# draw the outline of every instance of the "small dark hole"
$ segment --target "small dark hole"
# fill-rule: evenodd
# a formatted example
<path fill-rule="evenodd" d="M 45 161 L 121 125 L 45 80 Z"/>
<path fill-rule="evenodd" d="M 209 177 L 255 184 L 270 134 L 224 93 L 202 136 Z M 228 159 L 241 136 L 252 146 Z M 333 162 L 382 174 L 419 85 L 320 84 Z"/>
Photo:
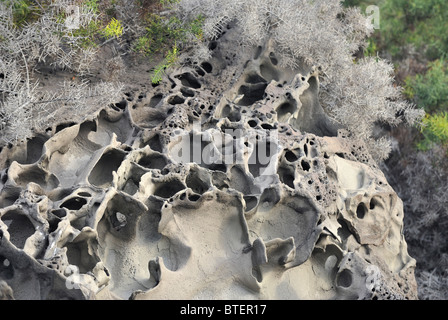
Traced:
<path fill-rule="evenodd" d="M 199 67 L 195 67 L 195 71 L 196 71 L 198 75 L 203 76 L 205 75 L 205 71 L 201 68 Z"/>
<path fill-rule="evenodd" d="M 302 160 L 301 163 L 302 169 L 305 171 L 309 171 L 310 169 L 310 164 L 304 160 Z"/>
<path fill-rule="evenodd" d="M 200 199 L 200 195 L 196 194 L 192 194 L 194 195 L 190 195 L 188 198 L 190 201 L 195 202 Z"/>
<path fill-rule="evenodd" d="M 347 269 L 344 269 L 343 271 L 338 274 L 337 283 L 338 286 L 346 288 L 350 287 L 352 283 L 352 272 Z"/>
<path fill-rule="evenodd" d="M 278 62 L 277 58 L 276 58 L 274 53 L 272 52 L 270 52 L 269 57 L 271 61 L 271 62 L 273 65 L 277 65 L 278 63 Z"/>
<path fill-rule="evenodd" d="M 179 96 L 175 95 L 176 96 L 172 96 L 168 99 L 168 103 L 172 105 L 181 104 L 185 102 L 185 99 Z"/>
<path fill-rule="evenodd" d="M 75 197 L 77 198 L 73 198 L 66 201 L 60 206 L 63 207 L 64 207 L 70 210 L 78 210 L 82 207 L 88 202 L 83 198 Z"/>
<path fill-rule="evenodd" d="M 205 71 L 208 73 L 211 73 L 213 69 L 212 65 L 211 64 L 207 62 L 203 62 L 202 64 L 201 62 L 201 66 L 204 70 Z"/>
<path fill-rule="evenodd" d="M 291 162 L 295 162 L 298 158 L 292 151 L 288 151 L 285 153 L 285 157 L 287 161 Z"/>
<path fill-rule="evenodd" d="M 86 192 L 79 192 L 78 195 L 82 197 L 91 197 L 92 195 L 90 193 Z"/>
<path fill-rule="evenodd" d="M 212 50 L 216 49 L 217 45 L 218 45 L 217 41 L 211 41 L 208 47 L 210 49 L 208 50 Z"/>
<path fill-rule="evenodd" d="M 197 89 L 201 87 L 201 85 L 197 79 L 190 73 L 187 72 L 177 76 L 175 77 L 181 80 L 182 85 L 188 87 L 192 88 Z"/>
<path fill-rule="evenodd" d="M 62 218 L 66 216 L 67 212 L 63 209 L 55 209 L 50 212 L 59 218 Z"/>
<path fill-rule="evenodd" d="M 274 128 L 273 126 L 269 124 L 264 123 L 260 125 L 262 126 L 261 127 L 266 130 L 270 130 Z"/>
<path fill-rule="evenodd" d="M 186 97 L 193 97 L 195 94 L 196 93 L 192 90 L 188 88 L 184 87 L 183 86 L 180 90 L 183 96 Z"/>
<path fill-rule="evenodd" d="M 254 127 L 256 127 L 257 123 L 255 120 L 249 120 L 248 122 L 249 126 L 253 128 Z"/>
<path fill-rule="evenodd" d="M 372 198 L 369 204 L 369 209 L 372 210 L 375 208 L 375 202 Z"/>
<path fill-rule="evenodd" d="M 357 206 L 356 214 L 359 219 L 363 219 L 365 215 L 366 211 L 366 210 L 365 206 L 361 203 Z"/>
<path fill-rule="evenodd" d="M 66 128 L 70 127 L 76 124 L 75 122 L 68 122 L 70 123 L 65 123 L 61 124 L 56 127 L 56 132 L 54 133 L 57 133 L 61 131 Z"/>
<path fill-rule="evenodd" d="M 123 99 L 123 100 L 117 103 L 115 103 L 115 106 L 120 109 L 122 110 L 126 110 L 125 109 L 127 105 L 127 100 Z"/>
<path fill-rule="evenodd" d="M 110 104 L 109 107 L 110 107 L 116 111 L 120 111 L 120 109 L 114 104 Z"/>
<path fill-rule="evenodd" d="M 158 105 L 158 103 L 162 100 L 163 96 L 161 93 L 157 93 L 159 94 L 156 94 L 152 97 L 151 98 L 149 103 L 149 107 L 153 108 Z"/>

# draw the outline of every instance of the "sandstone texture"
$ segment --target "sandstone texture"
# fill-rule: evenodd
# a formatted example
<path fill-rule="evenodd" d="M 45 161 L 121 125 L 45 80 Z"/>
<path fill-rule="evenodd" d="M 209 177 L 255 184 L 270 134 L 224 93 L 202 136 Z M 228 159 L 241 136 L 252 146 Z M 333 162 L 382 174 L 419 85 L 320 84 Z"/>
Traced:
<path fill-rule="evenodd" d="M 319 103 L 319 69 L 305 64 L 295 71 L 281 68 L 275 50 L 268 41 L 264 47 L 248 48 L 228 45 L 232 40 L 230 29 L 212 44 L 213 58 L 195 67 L 180 67 L 167 74 L 162 83 L 148 91 L 129 90 L 120 101 L 86 117 L 82 123 L 61 123 L 23 144 L 3 149 L 0 155 L 0 299 L 35 299 L 417 299 L 417 292 L 414 274 L 415 260 L 409 256 L 403 233 L 403 204 L 362 143 L 331 121 Z"/>

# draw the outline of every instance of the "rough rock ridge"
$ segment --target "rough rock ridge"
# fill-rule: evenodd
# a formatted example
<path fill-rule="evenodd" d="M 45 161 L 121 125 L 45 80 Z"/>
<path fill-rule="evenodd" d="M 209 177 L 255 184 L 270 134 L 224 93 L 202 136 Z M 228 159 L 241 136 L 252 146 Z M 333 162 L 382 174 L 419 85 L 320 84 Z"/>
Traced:
<path fill-rule="evenodd" d="M 281 69 L 275 50 L 268 41 L 264 47 L 248 48 L 228 45 L 232 40 L 230 29 L 210 45 L 214 56 L 198 66 L 179 68 L 167 75 L 162 84 L 147 92 L 129 91 L 120 102 L 102 109 L 78 124 L 66 123 L 58 124 L 24 144 L 2 149 L 0 156 L 2 166 L 0 188 L 0 298 L 31 299 L 406 299 L 416 299 L 417 291 L 414 276 L 415 260 L 409 256 L 403 234 L 403 204 L 362 144 L 327 117 L 318 100 L 319 69 L 305 64 L 297 70 Z"/>

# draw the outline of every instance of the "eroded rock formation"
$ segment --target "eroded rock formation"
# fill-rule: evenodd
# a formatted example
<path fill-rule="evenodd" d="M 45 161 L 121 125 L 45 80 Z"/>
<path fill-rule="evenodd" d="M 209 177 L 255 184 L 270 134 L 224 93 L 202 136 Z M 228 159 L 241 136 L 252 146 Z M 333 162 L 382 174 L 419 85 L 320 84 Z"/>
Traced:
<path fill-rule="evenodd" d="M 365 149 L 365 145 L 331 122 L 318 102 L 319 69 L 304 64 L 299 70 L 282 69 L 271 44 L 251 50 L 227 45 L 232 38 L 224 35 L 212 44 L 214 57 L 195 68 L 185 67 L 170 73 L 162 84 L 147 92 L 129 91 L 120 102 L 102 109 L 78 124 L 59 124 L 24 144 L 3 149 L 1 153 L 0 238 L 0 296 L 18 299 L 111 299 L 324 299 L 417 298 L 414 274 L 415 260 L 409 256 L 402 232 L 403 208 L 401 201 Z"/>

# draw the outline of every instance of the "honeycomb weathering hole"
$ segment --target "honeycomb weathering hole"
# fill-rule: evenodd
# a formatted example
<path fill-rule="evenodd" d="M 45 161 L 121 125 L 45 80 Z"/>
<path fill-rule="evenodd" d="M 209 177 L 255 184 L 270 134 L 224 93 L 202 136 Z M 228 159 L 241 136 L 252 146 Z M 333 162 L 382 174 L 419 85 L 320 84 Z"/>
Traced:
<path fill-rule="evenodd" d="M 201 88 L 201 84 L 199 82 L 191 73 L 187 72 L 175 77 L 181 80 L 182 85 L 192 88 L 197 89 Z"/>
<path fill-rule="evenodd" d="M 347 269 L 343 269 L 338 275 L 337 280 L 337 285 L 341 287 L 347 288 L 351 286 L 352 284 L 352 278 L 353 276 L 351 271 Z"/>
<path fill-rule="evenodd" d="M 201 63 L 201 66 L 204 70 L 205 71 L 208 73 L 211 73 L 213 71 L 213 67 L 210 63 L 206 62 L 202 62 L 204 63 Z"/>
<path fill-rule="evenodd" d="M 163 97 L 163 95 L 159 93 L 159 94 L 154 95 L 151 99 L 149 103 L 149 107 L 153 108 L 157 106 L 162 99 Z"/>
<path fill-rule="evenodd" d="M 247 106 L 252 104 L 260 100 L 264 97 L 266 86 L 267 88 L 267 83 L 261 83 L 251 84 L 247 83 L 249 84 L 243 85 L 239 88 L 238 93 L 243 95 L 243 98 L 239 101 L 239 105 Z"/>
<path fill-rule="evenodd" d="M 111 185 L 113 177 L 112 172 L 117 171 L 123 160 L 125 156 L 124 152 L 117 150 L 110 150 L 105 153 L 102 156 L 91 172 L 88 179 L 90 183 L 98 187 L 102 187 Z"/>
<path fill-rule="evenodd" d="M 294 102 L 285 102 L 280 105 L 276 110 L 278 119 L 281 122 L 287 122 L 288 119 L 296 112 L 297 108 L 297 104 L 294 100 Z"/>
<path fill-rule="evenodd" d="M 7 225 L 7 230 L 10 236 L 10 240 L 17 248 L 22 249 L 24 248 L 26 240 L 35 232 L 35 229 L 28 217 L 23 213 L 17 210 L 10 210 L 0 218 L 3 223 Z"/>
<path fill-rule="evenodd" d="M 168 161 L 164 156 L 155 154 L 144 156 L 136 163 L 144 167 L 154 169 L 158 169 L 162 170 L 168 163 Z"/>
<path fill-rule="evenodd" d="M 359 219 L 363 219 L 366 213 L 366 209 L 364 204 L 362 203 L 360 203 L 357 207 L 356 211 L 356 215 Z"/>
<path fill-rule="evenodd" d="M 75 197 L 68 200 L 61 204 L 61 208 L 64 207 L 70 210 L 78 210 L 82 208 L 87 202 L 87 200 L 83 198 L 77 197 Z"/>
<path fill-rule="evenodd" d="M 185 185 L 178 181 L 168 181 L 170 182 L 163 183 L 156 187 L 155 192 L 154 190 L 154 195 L 158 196 L 162 198 L 169 198 L 173 196 L 178 192 L 185 189 Z"/>

